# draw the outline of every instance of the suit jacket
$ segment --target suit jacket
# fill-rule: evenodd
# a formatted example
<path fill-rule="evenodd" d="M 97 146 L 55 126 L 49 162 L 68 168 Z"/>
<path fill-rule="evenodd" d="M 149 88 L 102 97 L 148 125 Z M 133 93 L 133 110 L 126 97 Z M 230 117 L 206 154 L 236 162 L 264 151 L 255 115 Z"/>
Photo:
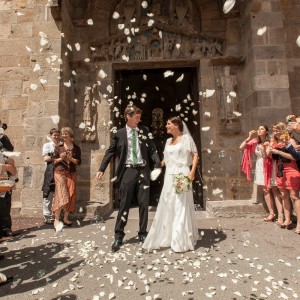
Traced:
<path fill-rule="evenodd" d="M 118 165 L 117 166 L 115 176 L 117 177 L 116 181 L 120 181 L 124 172 L 126 163 L 127 156 L 128 146 L 127 132 L 126 127 L 120 129 L 113 135 L 111 143 L 105 154 L 99 169 L 99 171 L 104 173 L 106 169 L 112 158 L 116 155 L 119 157 Z M 142 158 L 146 163 L 145 168 L 148 169 L 147 175 L 150 176 L 150 171 L 152 165 L 157 168 L 161 168 L 161 163 L 159 157 L 157 153 L 156 147 L 152 139 L 148 137 L 149 132 L 147 128 L 143 126 L 138 126 L 139 130 L 139 144 L 141 152 Z"/>

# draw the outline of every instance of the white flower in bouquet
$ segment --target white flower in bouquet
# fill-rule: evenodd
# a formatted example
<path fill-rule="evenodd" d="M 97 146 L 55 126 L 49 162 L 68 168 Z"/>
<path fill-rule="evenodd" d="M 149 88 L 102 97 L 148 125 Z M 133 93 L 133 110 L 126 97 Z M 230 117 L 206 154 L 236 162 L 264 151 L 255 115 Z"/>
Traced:
<path fill-rule="evenodd" d="M 181 173 L 174 175 L 174 179 L 173 182 L 175 189 L 176 193 L 181 194 L 179 193 L 186 192 L 192 188 L 192 183 L 188 176 L 186 176 Z"/>

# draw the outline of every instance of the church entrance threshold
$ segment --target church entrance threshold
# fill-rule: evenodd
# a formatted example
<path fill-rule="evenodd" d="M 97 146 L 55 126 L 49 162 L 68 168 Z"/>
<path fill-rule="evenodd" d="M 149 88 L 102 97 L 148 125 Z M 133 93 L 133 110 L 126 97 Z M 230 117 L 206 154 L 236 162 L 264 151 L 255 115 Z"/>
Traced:
<path fill-rule="evenodd" d="M 197 67 L 179 67 L 175 68 L 167 68 L 123 70 L 115 70 L 115 87 L 116 94 L 115 96 L 121 116 L 127 105 L 132 103 L 142 109 L 142 124 L 148 127 L 152 133 L 160 158 L 163 159 L 163 152 L 166 140 L 170 137 L 166 132 L 166 123 L 169 117 L 177 115 L 184 119 L 196 143 L 200 155 L 201 149 L 199 115 L 199 102 L 197 83 Z M 163 173 L 158 180 L 151 182 L 150 191 L 150 205 L 155 206 L 158 202 L 163 183 Z M 193 186 L 194 192 L 194 203 L 203 207 L 203 195 L 201 179 L 201 170 L 198 168 L 196 179 Z M 115 123 L 119 128 L 125 125 L 124 118 L 117 118 Z M 116 187 L 114 195 L 115 206 L 118 206 L 118 191 Z M 201 157 L 198 164 L 201 165 Z M 132 205 L 137 205 L 137 202 Z"/>

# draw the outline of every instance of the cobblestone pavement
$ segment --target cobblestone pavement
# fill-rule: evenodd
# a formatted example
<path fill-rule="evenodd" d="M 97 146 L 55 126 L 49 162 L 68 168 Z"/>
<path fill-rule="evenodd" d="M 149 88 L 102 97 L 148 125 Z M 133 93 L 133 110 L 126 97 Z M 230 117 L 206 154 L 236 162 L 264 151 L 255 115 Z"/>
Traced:
<path fill-rule="evenodd" d="M 136 238 L 137 228 L 137 212 L 132 210 L 126 229 L 126 242 L 119 252 L 114 254 L 110 252 L 116 213 L 100 223 L 96 220 L 76 221 L 74 228 L 66 228 L 57 235 L 50 225 L 44 225 L 41 218 L 14 219 L 14 228 L 21 234 L 0 244 L 0 250 L 6 257 L 0 264 L 1 272 L 14 277 L 14 283 L 0 287 L 0 297 L 7 299 L 85 299 L 205 299 L 294 299 L 300 297 L 300 237 L 291 230 L 280 229 L 273 223 L 265 223 L 259 218 L 220 219 L 208 218 L 202 213 L 197 214 L 200 239 L 195 250 L 180 254 L 164 249 L 151 253 L 143 252 L 140 244 Z"/>

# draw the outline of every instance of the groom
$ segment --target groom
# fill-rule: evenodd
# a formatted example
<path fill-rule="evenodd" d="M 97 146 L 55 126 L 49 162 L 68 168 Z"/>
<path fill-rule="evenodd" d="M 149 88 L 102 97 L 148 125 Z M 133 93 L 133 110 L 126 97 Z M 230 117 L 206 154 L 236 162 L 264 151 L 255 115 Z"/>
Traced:
<path fill-rule="evenodd" d="M 152 140 L 149 136 L 149 132 L 147 128 L 142 126 L 137 127 L 141 119 L 142 110 L 135 106 L 127 106 L 124 113 L 126 121 L 126 126 L 118 130 L 112 138 L 111 144 L 105 154 L 96 177 L 101 180 L 108 165 L 112 157 L 117 154 L 119 159 L 115 174 L 116 180 L 120 185 L 120 206 L 115 227 L 115 240 L 112 246 L 112 251 L 115 252 L 119 250 L 125 236 L 124 229 L 127 223 L 130 206 L 133 198 L 138 199 L 139 209 L 139 240 L 143 242 L 147 234 L 148 211 L 149 197 L 150 175 L 150 163 L 154 164 L 154 168 L 161 168 L 161 163 L 154 144 Z"/>

